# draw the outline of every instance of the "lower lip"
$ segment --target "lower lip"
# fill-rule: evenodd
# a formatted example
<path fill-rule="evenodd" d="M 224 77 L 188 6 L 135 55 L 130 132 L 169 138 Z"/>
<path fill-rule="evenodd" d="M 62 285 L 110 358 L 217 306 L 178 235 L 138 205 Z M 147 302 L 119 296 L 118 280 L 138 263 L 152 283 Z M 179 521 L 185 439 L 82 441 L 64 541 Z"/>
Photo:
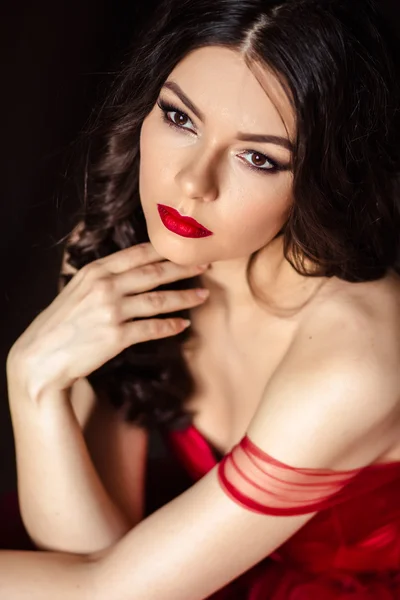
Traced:
<path fill-rule="evenodd" d="M 200 228 L 194 226 L 184 222 L 177 219 L 171 214 L 162 206 L 158 205 L 158 211 L 161 219 L 165 227 L 169 230 L 183 237 L 190 238 L 201 238 L 210 236 L 213 232 Z"/>

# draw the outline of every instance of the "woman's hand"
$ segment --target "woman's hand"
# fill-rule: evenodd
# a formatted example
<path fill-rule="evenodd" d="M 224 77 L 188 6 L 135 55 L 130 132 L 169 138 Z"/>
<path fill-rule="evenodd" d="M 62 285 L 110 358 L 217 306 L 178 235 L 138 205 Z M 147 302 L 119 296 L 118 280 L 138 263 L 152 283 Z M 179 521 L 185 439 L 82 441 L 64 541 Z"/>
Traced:
<path fill-rule="evenodd" d="M 151 291 L 160 285 L 195 276 L 205 271 L 207 266 L 181 266 L 162 259 L 149 242 L 117 252 L 88 264 L 79 271 L 51 304 L 31 324 L 15 343 L 9 354 L 7 368 L 8 378 L 18 378 L 31 397 L 38 399 L 43 392 L 50 390 L 67 390 L 79 379 L 88 375 L 126 348 L 134 344 L 177 334 L 187 326 L 187 322 L 179 318 L 150 318 L 137 321 L 135 319 L 191 308 L 201 304 L 208 295 L 201 297 L 196 289 L 177 291 Z"/>

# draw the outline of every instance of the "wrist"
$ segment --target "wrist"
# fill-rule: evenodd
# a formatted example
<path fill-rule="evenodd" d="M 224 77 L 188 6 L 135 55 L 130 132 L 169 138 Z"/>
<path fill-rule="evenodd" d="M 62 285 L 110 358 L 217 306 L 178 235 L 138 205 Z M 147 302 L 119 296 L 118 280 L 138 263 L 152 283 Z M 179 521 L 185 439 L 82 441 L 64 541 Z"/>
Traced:
<path fill-rule="evenodd" d="M 59 402 L 61 398 L 69 398 L 70 394 L 70 389 L 64 389 L 56 384 L 39 377 L 30 377 L 21 365 L 11 358 L 7 360 L 6 370 L 8 393 L 10 407 L 17 405 L 22 405 L 27 403 L 38 406 L 48 402 L 55 398 Z"/>
<path fill-rule="evenodd" d="M 55 379 L 54 375 L 50 378 L 50 374 L 44 374 L 42 370 L 38 368 L 38 362 L 22 355 L 18 350 L 13 347 L 9 352 L 6 363 L 6 374 L 10 400 L 10 404 L 14 398 L 27 397 L 33 404 L 38 404 L 43 402 L 45 398 L 55 396 L 68 395 L 72 386 L 64 386 Z"/>

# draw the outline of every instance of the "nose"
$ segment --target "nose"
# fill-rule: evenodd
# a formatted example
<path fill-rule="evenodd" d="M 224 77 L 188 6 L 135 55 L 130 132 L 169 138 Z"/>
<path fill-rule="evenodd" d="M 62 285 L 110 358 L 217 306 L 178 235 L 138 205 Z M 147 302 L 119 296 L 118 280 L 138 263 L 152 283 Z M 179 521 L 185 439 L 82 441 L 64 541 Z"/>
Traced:
<path fill-rule="evenodd" d="M 207 156 L 203 151 L 202 155 L 197 154 L 188 161 L 176 175 L 176 181 L 185 196 L 189 198 L 201 200 L 204 202 L 210 202 L 216 200 L 219 194 L 218 177 L 215 156 Z"/>

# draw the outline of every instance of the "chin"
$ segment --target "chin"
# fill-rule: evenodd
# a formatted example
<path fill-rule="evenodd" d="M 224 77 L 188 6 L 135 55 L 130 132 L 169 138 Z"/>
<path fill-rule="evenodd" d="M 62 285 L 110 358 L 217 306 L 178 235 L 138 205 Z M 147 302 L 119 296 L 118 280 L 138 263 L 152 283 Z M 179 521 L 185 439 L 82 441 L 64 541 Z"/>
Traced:
<path fill-rule="evenodd" d="M 203 259 L 197 248 L 190 249 L 190 245 L 195 241 L 189 238 L 185 238 L 171 234 L 166 230 L 162 231 L 158 229 L 156 232 L 148 232 L 150 241 L 157 253 L 158 253 L 165 259 L 182 266 L 190 266 L 210 262 L 207 258 Z"/>

